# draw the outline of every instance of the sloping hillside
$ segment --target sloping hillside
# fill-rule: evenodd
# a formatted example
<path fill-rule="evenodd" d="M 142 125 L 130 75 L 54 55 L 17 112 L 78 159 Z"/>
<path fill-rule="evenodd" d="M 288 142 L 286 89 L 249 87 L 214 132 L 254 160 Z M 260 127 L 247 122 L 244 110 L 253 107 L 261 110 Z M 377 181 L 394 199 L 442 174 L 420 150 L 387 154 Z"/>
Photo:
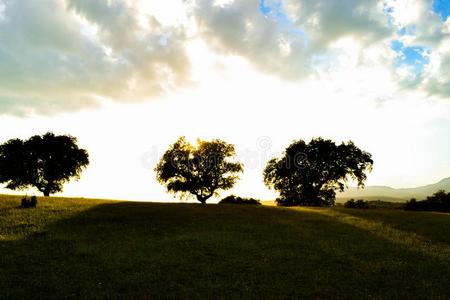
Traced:
<path fill-rule="evenodd" d="M 344 199 L 355 198 L 368 198 L 373 199 L 380 198 L 380 200 L 386 200 L 387 197 L 391 201 L 403 201 L 411 199 L 411 198 L 424 199 L 439 190 L 445 190 L 450 192 L 450 177 L 442 180 L 437 183 L 419 187 L 413 188 L 407 188 L 397 189 L 385 186 L 368 186 L 364 189 L 350 188 L 343 193 L 338 194 L 338 198 Z"/>

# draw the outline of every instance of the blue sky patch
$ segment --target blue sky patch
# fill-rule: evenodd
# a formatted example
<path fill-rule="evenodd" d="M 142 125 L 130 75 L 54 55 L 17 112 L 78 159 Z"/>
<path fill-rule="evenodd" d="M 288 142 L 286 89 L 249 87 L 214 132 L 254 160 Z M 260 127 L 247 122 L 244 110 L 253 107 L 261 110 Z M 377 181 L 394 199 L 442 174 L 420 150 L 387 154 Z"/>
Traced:
<path fill-rule="evenodd" d="M 270 6 L 266 5 L 264 0 L 259 0 L 259 9 L 263 15 L 268 16 L 271 12 L 272 10 Z"/>
<path fill-rule="evenodd" d="M 395 40 L 391 43 L 391 47 L 398 55 L 395 62 L 395 66 L 398 67 L 407 66 L 412 67 L 415 73 L 420 76 L 423 73 L 425 65 L 429 63 L 429 59 L 427 54 L 431 51 L 428 48 L 419 46 L 405 47 L 403 43 L 399 40 Z"/>
<path fill-rule="evenodd" d="M 446 21 L 448 17 L 450 14 L 450 0 L 434 0 L 432 7 L 433 7 L 434 12 L 435 12 L 440 16 L 443 21 Z"/>
<path fill-rule="evenodd" d="M 265 0 L 259 0 L 259 9 L 262 14 L 267 17 L 270 18 L 276 22 L 281 26 L 288 32 L 293 35 L 299 37 L 306 38 L 306 34 L 303 30 L 299 29 L 284 11 L 283 6 L 281 1 L 269 1 L 272 3 L 267 4 Z"/>

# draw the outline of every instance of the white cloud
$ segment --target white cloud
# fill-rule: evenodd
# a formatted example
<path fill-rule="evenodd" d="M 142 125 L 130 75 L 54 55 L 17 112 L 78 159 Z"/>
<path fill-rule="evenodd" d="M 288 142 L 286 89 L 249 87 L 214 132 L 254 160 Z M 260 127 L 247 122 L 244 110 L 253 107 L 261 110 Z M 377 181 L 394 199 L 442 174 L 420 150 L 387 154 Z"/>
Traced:
<path fill-rule="evenodd" d="M 222 54 L 243 56 L 260 69 L 267 72 L 280 74 L 287 77 L 296 77 L 310 74 L 310 67 L 306 57 L 303 38 L 294 37 L 287 33 L 274 22 L 259 12 L 257 2 L 237 0 L 223 6 L 215 5 L 210 1 L 197 1 L 192 11 L 198 23 L 199 33 L 212 49 Z M 280 46 L 280 40 L 291 50 L 287 53 L 286 48 Z"/>
<path fill-rule="evenodd" d="M 383 1 L 377 1 L 346 0 L 336 1 L 328 0 L 306 1 L 302 1 L 301 5 L 295 6 L 300 1 L 290 0 L 286 0 L 286 7 L 291 10 L 289 14 L 295 14 L 296 26 L 304 30 L 311 41 L 311 47 L 316 51 L 325 51 L 330 44 L 341 38 L 350 36 L 360 41 L 362 44 L 367 45 L 383 40 L 391 34 L 390 30 L 387 23 L 387 19 L 383 11 Z"/>
<path fill-rule="evenodd" d="M 2 22 L 6 21 L 5 8 L 5 3 L 4 5 L 3 1 L 0 1 L 0 22 Z"/>
<path fill-rule="evenodd" d="M 243 56 L 261 71 L 294 80 L 308 78 L 317 75 L 328 77 L 349 72 L 361 72 L 361 77 L 371 72 L 383 72 L 401 89 L 411 89 L 446 98 L 450 97 L 448 75 L 447 53 L 448 45 L 444 42 L 450 39 L 448 27 L 432 9 L 432 0 L 388 0 L 372 1 L 350 0 L 341 1 L 321 0 L 317 1 L 277 0 L 264 1 L 263 9 L 268 10 L 263 14 L 256 2 L 241 0 L 236 0 L 224 5 L 218 5 L 206 0 L 198 0 L 193 7 L 193 13 L 199 25 L 199 34 L 214 50 L 225 54 Z M 404 55 L 403 51 L 396 53 L 390 48 L 393 40 L 400 40 L 406 49 L 410 47 L 422 47 L 423 62 L 415 62 L 411 60 L 406 64 L 397 64 L 398 56 Z M 432 58 L 434 62 L 433 68 L 426 66 L 427 60 Z M 423 72 L 415 64 L 425 64 L 424 69 L 429 71 Z M 401 30 L 405 30 L 407 34 L 397 34 Z M 345 62 L 344 57 L 353 59 Z"/>
<path fill-rule="evenodd" d="M 78 108 L 96 104 L 98 98 L 106 98 L 119 101 L 132 101 L 151 98 L 173 88 L 189 83 L 189 63 L 184 50 L 185 35 L 182 29 L 162 26 L 152 15 L 147 15 L 148 28 L 143 27 L 137 17 L 135 7 L 123 1 L 109 1 L 105 0 L 91 1 L 75 0 L 66 2 L 61 0 L 25 1 L 4 0 L 4 10 L 5 20 L 0 23 L 0 40 L 9 42 L 0 44 L 0 104 L 3 113 L 13 113 L 24 114 L 36 112 L 45 113 Z"/>
<path fill-rule="evenodd" d="M 423 84 L 426 90 L 431 94 L 435 94 L 440 95 L 444 97 L 450 97 L 450 39 L 442 42 L 440 46 L 431 54 L 430 59 L 430 63 L 426 71 L 427 76 Z"/>
<path fill-rule="evenodd" d="M 265 15 L 259 9 L 256 1 L 236 0 L 225 6 L 218 6 L 207 0 L 199 0 L 194 7 L 193 12 L 198 22 L 201 36 L 216 50 L 226 53 L 243 56 L 253 63 L 261 70 L 288 78 L 295 79 L 310 76 L 315 70 L 318 57 L 323 57 L 326 62 L 332 65 L 335 53 L 333 47 L 334 43 L 344 38 L 351 37 L 364 47 L 370 46 L 387 38 L 390 34 L 387 22 L 387 16 L 384 14 L 380 3 L 375 1 L 360 1 L 354 0 L 338 1 L 267 1 L 266 6 L 273 11 Z"/>
<path fill-rule="evenodd" d="M 400 66 L 396 71 L 400 83 L 406 83 L 406 87 L 411 87 L 425 92 L 432 96 L 436 96 L 444 98 L 450 98 L 450 81 L 449 77 L 450 67 L 450 34 L 448 22 L 443 22 L 440 17 L 432 8 L 433 1 L 429 0 L 405 0 L 401 1 L 393 0 L 387 0 L 387 5 L 390 9 L 390 15 L 396 30 L 405 30 L 404 34 L 397 37 L 406 47 L 422 47 L 429 49 L 429 53 L 424 51 L 423 55 L 430 61 L 425 65 L 423 74 L 417 74 L 413 64 Z"/>
<path fill-rule="evenodd" d="M 205 80 L 191 72 L 195 54 L 186 50 L 191 42 L 200 39 L 209 46 L 207 51 L 221 55 L 243 57 L 259 71 L 295 81 L 316 78 L 334 79 L 344 85 L 341 78 L 359 78 L 357 89 L 363 93 L 363 87 L 372 95 L 372 82 L 366 82 L 384 73 L 389 91 L 396 86 L 450 98 L 449 65 L 449 20 L 445 24 L 432 9 L 430 0 L 380 0 L 376 1 L 354 0 L 325 0 L 309 1 L 287 0 L 269 0 L 264 2 L 269 12 L 262 13 L 257 1 L 239 0 L 190 0 L 144 1 L 134 0 L 43 0 L 38 2 L 31 0 L 0 0 L 0 39 L 7 42 L 0 44 L 0 108 L 2 113 L 24 114 L 49 113 L 95 106 L 103 99 L 118 101 L 136 101 L 155 98 L 184 86 L 190 86 L 193 80 Z M 395 67 L 396 56 L 389 43 L 396 39 L 402 41 L 405 47 L 417 46 L 430 48 L 430 62 L 418 77 L 415 69 L 404 65 Z M 408 34 L 398 35 L 398 30 L 408 27 Z M 386 97 L 382 92 L 376 99 Z"/>

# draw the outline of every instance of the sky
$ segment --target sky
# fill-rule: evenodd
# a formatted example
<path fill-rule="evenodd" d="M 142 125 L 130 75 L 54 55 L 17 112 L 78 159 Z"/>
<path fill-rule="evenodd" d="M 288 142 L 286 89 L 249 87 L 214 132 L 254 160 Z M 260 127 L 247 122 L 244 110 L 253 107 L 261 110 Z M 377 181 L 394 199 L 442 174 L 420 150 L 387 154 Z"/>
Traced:
<path fill-rule="evenodd" d="M 262 171 L 269 159 L 281 153 L 294 140 L 321 136 L 338 142 L 352 140 L 356 145 L 372 154 L 375 164 L 365 184 L 410 187 L 432 183 L 450 175 L 450 0 L 313 0 L 164 0 L 0 0 L 0 143 L 12 138 L 25 138 L 50 131 L 77 137 L 79 146 L 89 151 L 91 163 L 78 181 L 67 184 L 62 195 L 140 200 L 174 200 L 155 179 L 154 167 L 168 146 L 182 135 L 191 140 L 220 138 L 235 145 L 239 160 L 244 163 L 245 172 L 233 190 L 221 193 L 272 199 L 277 195 L 265 187 L 262 180 Z"/>

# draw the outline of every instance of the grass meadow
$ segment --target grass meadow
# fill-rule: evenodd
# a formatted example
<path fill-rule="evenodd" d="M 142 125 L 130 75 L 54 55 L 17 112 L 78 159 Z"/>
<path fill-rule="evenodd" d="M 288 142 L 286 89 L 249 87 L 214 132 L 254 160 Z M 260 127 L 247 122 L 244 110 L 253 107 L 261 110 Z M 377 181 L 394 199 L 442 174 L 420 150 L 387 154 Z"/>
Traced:
<path fill-rule="evenodd" d="M 270 206 L 218 205 L 149 203 L 61 198 L 40 198 L 36 209 L 19 209 L 20 197 L 0 196 L 0 299 L 55 298 L 103 298 L 226 299 L 252 298 L 275 299 L 450 299 L 450 214 L 377 209 L 369 210 L 355 210 L 343 208 L 285 208 Z"/>

